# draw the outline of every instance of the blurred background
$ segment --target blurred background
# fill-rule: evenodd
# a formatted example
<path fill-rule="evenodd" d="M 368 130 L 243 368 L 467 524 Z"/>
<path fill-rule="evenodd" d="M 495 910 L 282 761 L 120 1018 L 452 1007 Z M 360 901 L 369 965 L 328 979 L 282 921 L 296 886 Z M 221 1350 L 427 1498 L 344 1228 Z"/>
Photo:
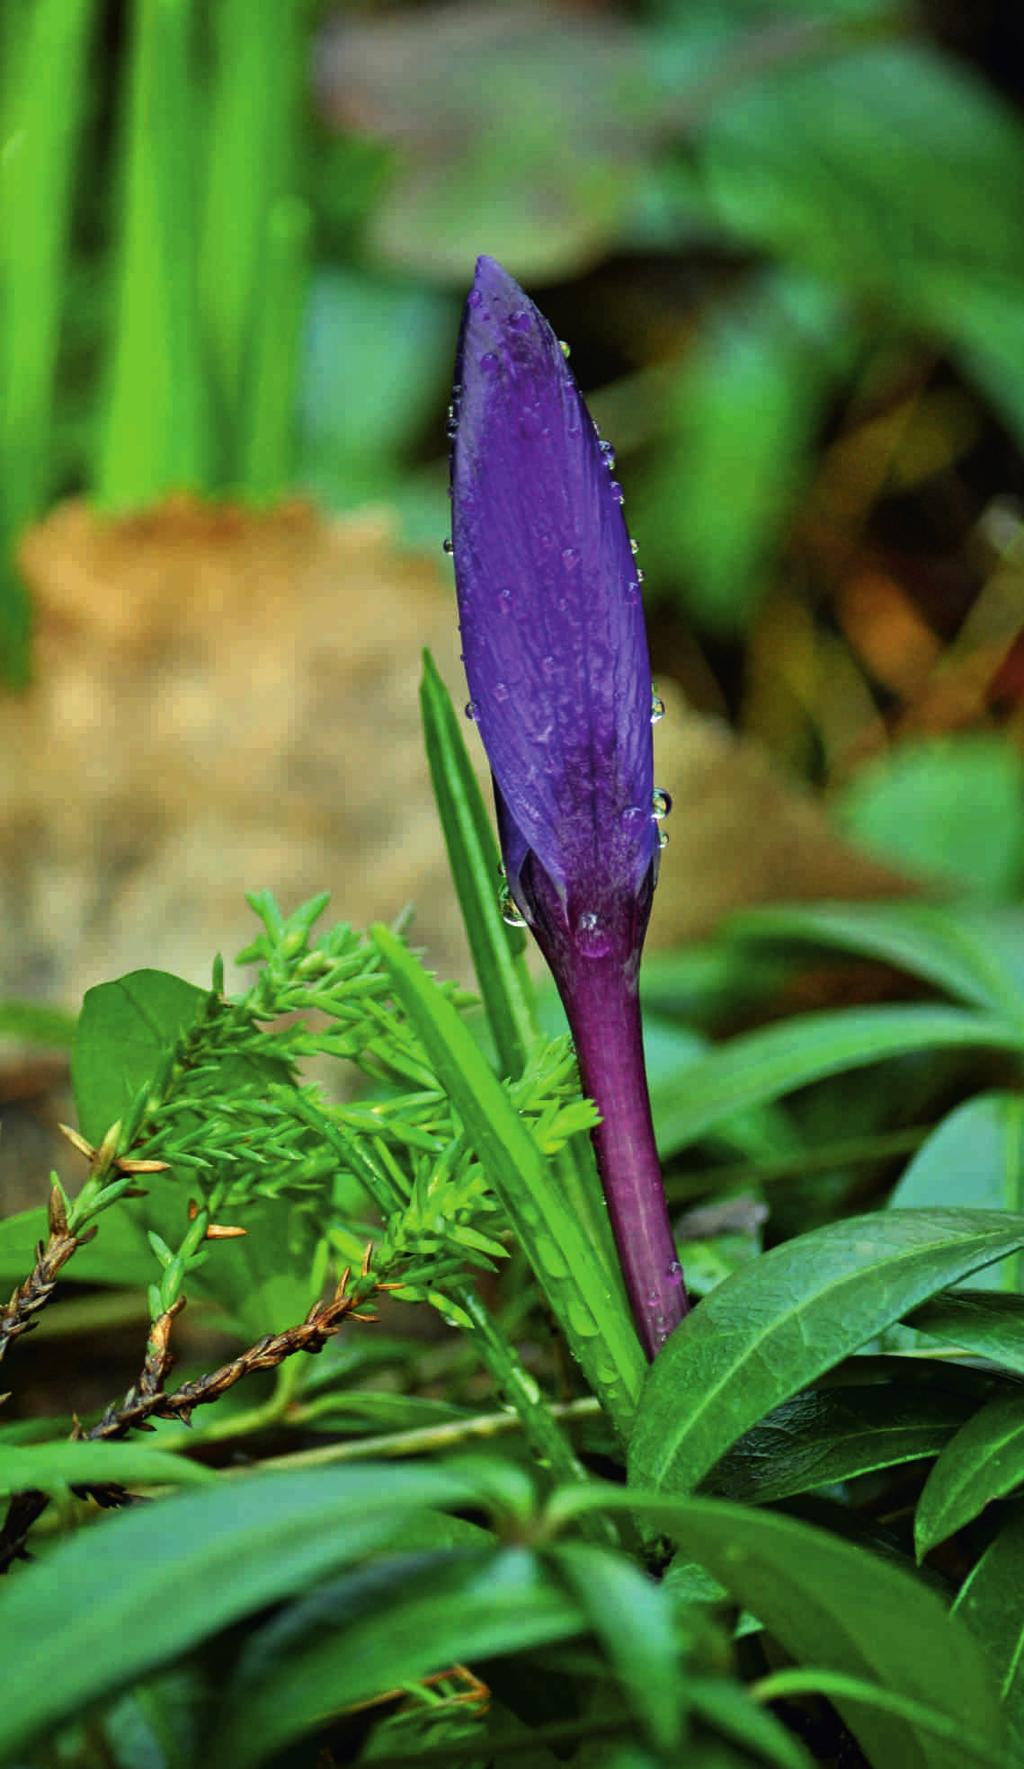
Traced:
<path fill-rule="evenodd" d="M 447 533 L 445 409 L 460 306 L 478 251 L 500 257 L 551 318 L 618 460 L 645 581 L 655 666 L 670 716 L 659 726 L 659 779 L 676 801 L 651 942 L 682 957 L 673 987 L 699 1008 L 702 945 L 731 909 L 763 901 L 949 894 L 991 906 L 1019 899 L 1024 878 L 1024 132 L 1013 0 L 583 0 L 331 5 L 295 0 L 2 0 L 0 314 L 0 657 L 1 1103 L 27 1123 L 63 1068 L 59 1047 L 85 987 L 145 964 L 205 982 L 214 950 L 229 956 L 251 936 L 243 891 L 269 885 L 287 905 L 329 887 L 335 915 L 358 922 L 417 904 L 416 935 L 443 971 L 468 974 L 419 740 L 419 650 L 427 643 L 462 701 Z"/>

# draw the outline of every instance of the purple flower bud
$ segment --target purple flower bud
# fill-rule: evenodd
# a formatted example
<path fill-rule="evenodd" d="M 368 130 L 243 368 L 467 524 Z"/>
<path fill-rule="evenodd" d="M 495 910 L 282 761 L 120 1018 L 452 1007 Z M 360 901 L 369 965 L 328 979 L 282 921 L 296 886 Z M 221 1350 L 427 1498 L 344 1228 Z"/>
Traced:
<path fill-rule="evenodd" d="M 594 1145 L 638 1329 L 652 1357 L 687 1307 L 653 1141 L 642 1049 L 636 978 L 660 856 L 658 822 L 653 812 L 652 679 L 637 570 L 622 508 L 624 497 L 556 336 L 536 307 L 496 262 L 482 257 L 466 305 L 457 358 L 452 433 L 452 538 L 465 666 L 475 717 L 491 768 L 509 893 L 529 924 L 553 973 L 573 1031 L 583 1082 L 603 1114 Z"/>

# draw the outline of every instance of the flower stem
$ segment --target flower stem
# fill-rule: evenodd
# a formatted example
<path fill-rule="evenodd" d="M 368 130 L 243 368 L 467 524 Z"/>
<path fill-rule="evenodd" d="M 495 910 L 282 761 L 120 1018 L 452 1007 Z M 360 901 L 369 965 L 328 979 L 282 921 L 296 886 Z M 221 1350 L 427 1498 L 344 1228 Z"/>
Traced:
<path fill-rule="evenodd" d="M 653 1131 L 644 1060 L 640 1011 L 636 988 L 619 960 L 612 957 L 578 961 L 563 995 L 578 1057 L 584 1091 L 595 1100 L 603 1120 L 591 1134 L 637 1331 L 646 1354 L 651 1360 L 689 1308 L 681 1268 L 677 1257 Z"/>

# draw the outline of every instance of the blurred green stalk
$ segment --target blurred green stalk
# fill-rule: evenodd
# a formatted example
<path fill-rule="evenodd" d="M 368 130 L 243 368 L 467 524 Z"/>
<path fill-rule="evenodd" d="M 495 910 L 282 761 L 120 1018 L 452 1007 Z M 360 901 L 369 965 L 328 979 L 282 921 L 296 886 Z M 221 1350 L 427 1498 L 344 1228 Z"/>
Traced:
<path fill-rule="evenodd" d="M 294 196 L 280 199 L 269 214 L 265 255 L 265 280 L 254 317 L 252 347 L 238 442 L 240 485 L 245 495 L 256 502 L 273 502 L 289 488 L 293 478 L 296 394 L 308 278 L 308 259 L 311 219 L 307 205 Z"/>
<path fill-rule="evenodd" d="M 173 490 L 204 490 L 209 482 L 210 450 L 198 321 L 194 208 L 196 169 L 192 60 L 192 0 L 134 0 L 123 140 L 120 249 L 111 351 L 109 404 L 100 445 L 96 492 L 101 507 L 119 512 L 149 505 Z"/>
<path fill-rule="evenodd" d="M 0 430 L 0 669 L 9 682 L 22 685 L 28 676 L 30 619 L 28 598 L 13 557 L 21 531 L 42 512 L 50 486 L 53 406 L 64 288 L 67 274 L 73 173 L 77 158 L 94 9 L 93 0 L 21 0 L 4 9 L 4 83 L 2 129 L 2 203 L 0 368 L 3 402 Z"/>
<path fill-rule="evenodd" d="M 226 481 L 266 495 L 276 490 L 292 422 L 294 374 L 293 332 L 304 279 L 307 219 L 294 202 L 300 100 L 304 67 L 306 0 L 275 0 L 256 8 L 251 0 L 221 0 L 213 14 L 215 71 L 211 98 L 199 264 L 200 301 L 222 443 L 221 470 Z M 274 359 L 274 315 L 267 309 L 276 309 L 284 329 L 280 343 L 288 370 Z M 284 422 L 276 440 L 273 434 L 273 418 L 279 414 Z M 251 465 L 260 483 L 249 487 L 247 474 Z M 260 381 L 267 374 L 274 384 L 264 391 Z M 255 423 L 259 437 L 248 434 Z"/>

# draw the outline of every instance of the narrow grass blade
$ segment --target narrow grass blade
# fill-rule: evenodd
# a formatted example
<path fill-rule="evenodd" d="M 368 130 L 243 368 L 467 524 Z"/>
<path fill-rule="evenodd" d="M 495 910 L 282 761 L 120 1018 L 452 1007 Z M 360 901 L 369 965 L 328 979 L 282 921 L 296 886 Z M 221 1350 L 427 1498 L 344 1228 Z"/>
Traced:
<path fill-rule="evenodd" d="M 240 493 L 256 502 L 273 502 L 282 497 L 293 484 L 298 373 L 302 328 L 307 293 L 311 219 L 307 205 L 297 198 L 281 198 L 269 213 L 264 261 L 265 271 L 260 302 L 254 318 L 251 354 L 243 404 L 243 418 L 237 443 Z"/>
<path fill-rule="evenodd" d="M 26 10 L 17 31 L 6 21 L 3 48 L 12 54 L 4 91 L 2 191 L 4 223 L 2 250 L 2 322 L 0 326 L 0 384 L 3 388 L 0 459 L 2 565 L 0 569 L 0 663 L 11 682 L 23 682 L 27 676 L 29 623 L 25 591 L 14 568 L 13 552 L 20 530 L 42 511 L 49 488 L 53 402 L 67 264 L 70 215 L 95 6 L 93 0 L 38 0 Z"/>
<path fill-rule="evenodd" d="M 145 507 L 172 490 L 206 488 L 209 470 L 203 370 L 197 321 L 195 237 L 193 203 L 196 169 L 191 0 L 135 0 L 123 141 L 119 262 L 111 349 L 109 405 L 102 434 L 96 491 L 101 506 L 117 511 Z"/>
<path fill-rule="evenodd" d="M 199 284 L 203 325 L 226 445 L 225 469 L 230 483 L 238 478 L 244 444 L 243 427 L 256 401 L 253 383 L 260 351 L 256 342 L 263 325 L 271 278 L 289 280 L 281 262 L 303 257 L 305 248 L 296 238 L 295 217 L 282 223 L 277 205 L 295 191 L 297 121 L 303 74 L 304 24 L 309 11 L 305 0 L 280 0 L 254 9 L 251 0 L 221 0 L 212 11 L 214 81 L 211 95 L 199 261 Z"/>
<path fill-rule="evenodd" d="M 459 1113 L 573 1351 L 592 1386 L 620 1430 L 627 1429 L 633 1415 L 645 1367 L 642 1352 L 620 1292 L 611 1284 L 577 1217 L 567 1205 L 548 1166 L 470 1034 L 434 982 L 389 929 L 378 924 L 372 935 L 389 969 L 397 993 L 437 1073 Z"/>

